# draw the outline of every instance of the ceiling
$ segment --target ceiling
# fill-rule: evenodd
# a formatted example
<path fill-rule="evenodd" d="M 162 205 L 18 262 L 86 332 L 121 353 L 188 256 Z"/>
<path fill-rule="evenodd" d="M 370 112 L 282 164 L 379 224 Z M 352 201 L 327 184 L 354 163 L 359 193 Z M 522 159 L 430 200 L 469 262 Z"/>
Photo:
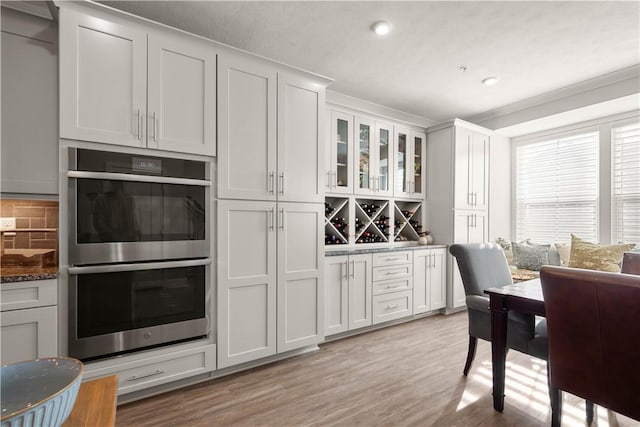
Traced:
<path fill-rule="evenodd" d="M 595 2 L 569 1 L 512 2 L 340 1 L 101 1 L 107 5 L 297 67 L 333 78 L 331 90 L 436 121 L 457 117 L 466 118 L 603 75 L 640 63 L 640 2 L 603 1 Z M 377 20 L 388 20 L 394 28 L 387 37 L 379 37 L 369 27 Z M 494 75 L 500 79 L 497 85 L 488 87 L 481 84 L 481 79 Z M 465 73 L 458 69 L 463 65 L 469 68 Z"/>

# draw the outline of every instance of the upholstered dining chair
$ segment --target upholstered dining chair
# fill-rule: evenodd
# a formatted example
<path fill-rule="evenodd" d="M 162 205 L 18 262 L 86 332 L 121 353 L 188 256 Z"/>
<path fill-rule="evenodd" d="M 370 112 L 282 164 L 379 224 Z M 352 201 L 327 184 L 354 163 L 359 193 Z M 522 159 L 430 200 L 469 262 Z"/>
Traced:
<path fill-rule="evenodd" d="M 463 373 L 467 375 L 474 360 L 478 338 L 491 342 L 491 314 L 489 308 L 489 299 L 483 290 L 494 287 L 502 287 L 513 283 L 512 278 L 505 255 L 500 246 L 493 243 L 452 244 L 448 251 L 456 258 L 465 291 L 468 317 L 469 344 L 467 357 Z M 512 349 L 546 360 L 547 356 L 546 324 L 543 318 L 536 320 L 535 316 L 510 311 L 508 315 L 507 338 L 507 348 Z"/>
<path fill-rule="evenodd" d="M 560 404 L 553 406 L 552 426 L 560 426 L 562 411 L 562 391 L 566 391 L 636 420 L 640 420 L 640 337 L 640 276 L 628 274 L 612 273 L 570 268 L 548 266 L 542 268 L 540 275 L 545 304 L 548 331 L 549 351 L 550 396 Z"/>
<path fill-rule="evenodd" d="M 621 268 L 621 273 L 640 275 L 640 253 L 636 252 L 624 252 Z"/>

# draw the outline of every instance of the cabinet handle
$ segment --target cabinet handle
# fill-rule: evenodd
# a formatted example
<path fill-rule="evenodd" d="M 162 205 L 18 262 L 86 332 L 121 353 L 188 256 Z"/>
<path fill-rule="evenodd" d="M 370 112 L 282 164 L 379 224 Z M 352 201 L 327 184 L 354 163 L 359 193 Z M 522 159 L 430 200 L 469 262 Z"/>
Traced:
<path fill-rule="evenodd" d="M 467 204 L 471 206 L 473 206 L 473 193 L 471 192 L 470 191 L 467 195 Z"/>
<path fill-rule="evenodd" d="M 402 272 L 386 272 L 385 275 L 387 276 L 392 275 L 405 274 Z"/>
<path fill-rule="evenodd" d="M 327 181 L 326 187 L 329 189 L 331 189 L 331 181 L 330 183 L 331 172 L 329 171 L 327 171 L 327 179 L 326 183 Z"/>
<path fill-rule="evenodd" d="M 269 230 L 273 231 L 275 227 L 274 222 L 274 208 L 271 208 L 269 211 Z"/>
<path fill-rule="evenodd" d="M 477 197 L 477 192 L 472 193 L 474 194 L 474 206 L 476 206 L 477 208 L 478 204 Z"/>
<path fill-rule="evenodd" d="M 397 288 L 404 287 L 404 285 L 399 285 L 391 286 L 393 285 L 388 285 L 384 288 L 387 289 L 392 289 Z"/>
<path fill-rule="evenodd" d="M 402 305 L 398 303 L 397 304 L 393 304 L 385 307 L 385 310 L 389 310 L 400 307 Z"/>
<path fill-rule="evenodd" d="M 375 179 L 372 175 L 369 179 L 369 188 L 371 191 L 375 191 Z"/>
<path fill-rule="evenodd" d="M 268 181 L 269 179 L 268 186 L 268 191 L 270 194 L 274 194 L 275 177 L 275 173 L 273 171 L 269 173 Z"/>
<path fill-rule="evenodd" d="M 137 112 L 136 120 L 137 124 L 137 138 L 138 140 L 142 140 L 142 134 L 141 136 L 142 126 L 142 118 L 140 109 L 138 107 Z"/>
<path fill-rule="evenodd" d="M 430 255 L 432 256 L 432 268 L 435 268 L 436 266 L 436 255 L 434 254 Z"/>
<path fill-rule="evenodd" d="M 473 227 L 476 228 L 477 228 L 477 215 L 475 214 L 473 214 Z"/>
<path fill-rule="evenodd" d="M 349 275 L 349 270 L 348 261 L 347 259 L 344 263 L 344 276 L 342 273 L 342 262 L 341 265 L 341 277 L 344 277 L 344 279 L 348 279 Z"/>
<path fill-rule="evenodd" d="M 355 260 L 353 261 L 351 261 L 351 272 L 350 277 L 355 279 Z"/>
<path fill-rule="evenodd" d="M 375 176 L 374 178 L 374 182 L 375 190 L 376 192 L 380 191 L 380 178 L 379 176 Z"/>
<path fill-rule="evenodd" d="M 284 208 L 281 208 L 279 211 L 279 225 L 278 227 L 282 230 L 284 230 Z"/>
<path fill-rule="evenodd" d="M 164 373 L 164 371 L 160 370 L 156 370 L 154 371 L 146 374 L 138 375 L 134 375 L 126 379 L 126 381 L 133 381 L 154 376 Z"/>
<path fill-rule="evenodd" d="M 333 187 L 336 188 L 337 188 L 337 172 L 334 171 L 333 173 L 334 181 Z"/>
<path fill-rule="evenodd" d="M 157 131 L 156 129 L 157 125 L 156 112 L 153 112 L 152 116 L 153 122 L 153 141 L 156 142 L 157 142 Z"/>
<path fill-rule="evenodd" d="M 399 261 L 404 260 L 404 258 L 385 258 L 385 261 Z"/>
<path fill-rule="evenodd" d="M 279 191 L 281 195 L 284 195 L 284 182 L 285 184 L 284 177 L 284 172 L 280 172 L 279 179 L 280 177 L 280 182 Z"/>

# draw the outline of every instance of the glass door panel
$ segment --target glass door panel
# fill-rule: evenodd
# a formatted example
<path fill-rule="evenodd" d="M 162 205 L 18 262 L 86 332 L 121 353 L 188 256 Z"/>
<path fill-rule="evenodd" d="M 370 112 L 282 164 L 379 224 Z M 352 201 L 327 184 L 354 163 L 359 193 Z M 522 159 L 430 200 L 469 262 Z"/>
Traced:
<path fill-rule="evenodd" d="M 414 175 L 413 183 L 414 181 L 414 186 L 413 193 L 423 193 L 422 184 L 422 163 L 423 155 L 422 151 L 423 141 L 423 136 L 414 136 L 414 161 L 413 165 Z"/>
<path fill-rule="evenodd" d="M 391 149 L 391 132 L 390 128 L 380 127 L 378 129 L 378 151 L 379 155 L 378 160 L 378 166 L 377 170 L 378 178 L 377 187 L 378 191 L 389 191 L 389 168 Z"/>
<path fill-rule="evenodd" d="M 402 132 L 398 132 L 397 137 L 397 149 L 396 172 L 396 188 L 400 190 L 400 192 L 406 193 L 408 192 L 407 185 L 407 153 L 408 155 L 407 133 Z"/>
<path fill-rule="evenodd" d="M 371 125 L 364 123 L 359 123 L 359 141 L 358 145 L 359 161 L 358 165 L 359 171 L 359 189 L 370 189 L 371 159 L 370 160 L 371 151 Z"/>
<path fill-rule="evenodd" d="M 338 118 L 337 123 L 336 158 L 336 180 L 335 185 L 338 187 L 348 187 L 349 181 L 349 171 L 348 164 L 349 160 L 348 151 L 348 146 L 350 143 L 350 130 L 351 126 L 349 120 L 339 119 Z"/>

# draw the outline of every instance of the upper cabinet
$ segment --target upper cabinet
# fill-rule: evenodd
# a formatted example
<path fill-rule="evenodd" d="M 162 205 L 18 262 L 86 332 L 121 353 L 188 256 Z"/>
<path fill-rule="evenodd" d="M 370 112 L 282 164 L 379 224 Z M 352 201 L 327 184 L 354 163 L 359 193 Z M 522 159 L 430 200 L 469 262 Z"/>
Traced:
<path fill-rule="evenodd" d="M 454 160 L 455 166 L 454 209 L 486 210 L 488 206 L 488 199 L 489 135 L 460 126 L 456 126 L 454 131 L 455 135 Z"/>
<path fill-rule="evenodd" d="M 360 117 L 355 117 L 356 146 L 354 160 L 356 167 L 354 178 L 356 194 L 379 195 L 388 196 L 392 194 L 392 189 L 390 180 L 391 176 L 393 136 L 393 125 Z"/>
<path fill-rule="evenodd" d="M 353 193 L 353 178 L 354 122 L 354 116 L 336 111 L 330 111 L 330 126 L 329 143 L 326 151 L 328 156 L 326 164 L 326 191 L 333 193 Z"/>
<path fill-rule="evenodd" d="M 296 76 L 286 74 L 258 60 L 238 55 L 221 55 L 219 63 L 218 91 L 219 113 L 219 154 L 218 197 L 231 199 L 323 202 L 324 184 L 321 179 L 322 149 L 322 131 L 320 111 L 324 104 L 324 86 Z"/>
<path fill-rule="evenodd" d="M 153 33 L 133 24 L 126 26 L 95 17 L 82 14 L 63 8 L 60 14 L 60 137 L 65 138 L 215 156 L 216 100 L 216 51 L 213 45 L 201 40 L 180 35 L 170 36 L 160 33 Z"/>
<path fill-rule="evenodd" d="M 396 143 L 394 153 L 394 171 L 395 175 L 394 184 L 394 196 L 401 197 L 423 199 L 425 195 L 425 177 L 422 171 L 426 149 L 426 135 L 422 132 L 415 131 L 401 127 L 395 127 L 395 134 Z"/>

